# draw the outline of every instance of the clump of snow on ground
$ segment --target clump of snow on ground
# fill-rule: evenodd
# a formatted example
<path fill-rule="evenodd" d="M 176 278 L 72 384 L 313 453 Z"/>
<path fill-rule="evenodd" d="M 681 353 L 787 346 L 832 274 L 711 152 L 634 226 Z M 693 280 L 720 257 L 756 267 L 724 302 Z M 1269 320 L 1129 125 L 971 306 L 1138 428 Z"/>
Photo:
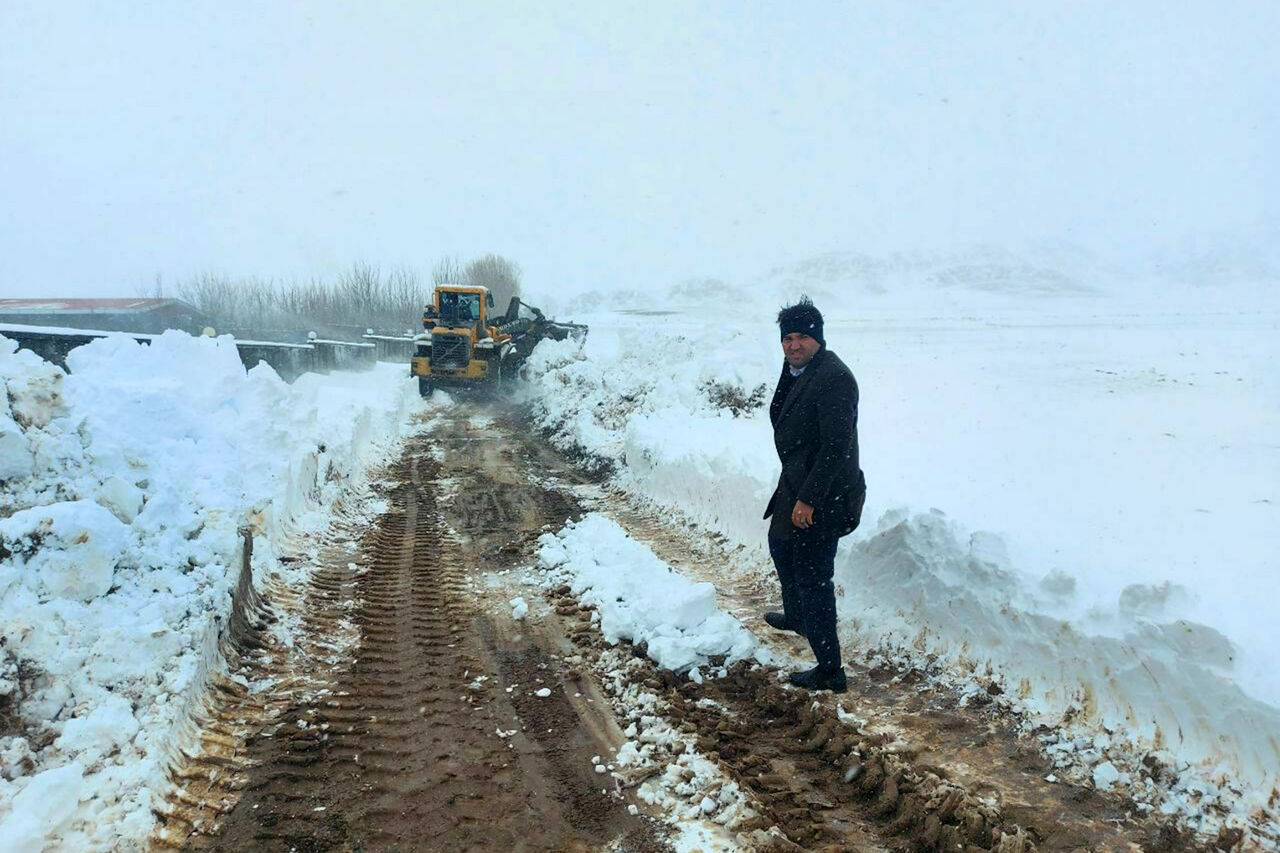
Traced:
<path fill-rule="evenodd" d="M 557 534 L 544 534 L 540 539 L 539 559 L 543 568 L 553 571 L 545 581 L 552 584 L 564 577 L 580 601 L 595 608 L 602 634 L 609 644 L 625 640 L 647 647 L 648 656 L 664 668 L 701 677 L 697 667 L 705 667 L 712 657 L 724 656 L 724 666 L 748 658 L 767 661 L 769 653 L 737 619 L 718 608 L 712 584 L 692 582 L 661 561 L 649 548 L 629 537 L 618 524 L 600 513 L 591 513 L 578 522 L 570 522 Z"/>
<path fill-rule="evenodd" d="M 148 837 L 191 696 L 197 694 L 242 561 L 240 527 L 250 526 L 269 543 L 287 532 L 317 526 L 334 497 L 350 486 L 400 431 L 417 395 L 400 366 L 384 365 L 364 374 L 305 375 L 289 386 L 264 364 L 245 372 L 233 342 L 169 332 L 144 346 L 123 335 L 99 339 L 69 353 L 69 374 L 0 338 L 0 542 L 0 713 L 14 732 L 0 738 L 0 835 L 7 850 L 104 849 L 138 846 Z"/>
<path fill-rule="evenodd" d="M 961 680 L 1000 685 L 1006 702 L 1034 722 L 1068 729 L 1067 743 L 1107 736 L 1107 747 L 1050 751 L 1064 768 L 1079 764 L 1086 778 L 1109 761 L 1098 782 L 1136 786 L 1139 803 L 1183 813 L 1191 825 L 1211 832 L 1224 822 L 1266 824 L 1267 796 L 1280 780 L 1280 680 L 1271 662 L 1277 641 L 1273 605 L 1280 595 L 1274 555 L 1280 552 L 1280 452 L 1268 438 L 1280 425 L 1275 300 L 1226 315 L 1205 311 L 1206 295 L 1181 313 L 1176 302 L 1105 297 L 1004 300 L 869 302 L 867 310 L 834 294 L 823 301 L 827 341 L 858 375 L 862 392 L 860 433 L 870 492 L 862 529 L 842 543 L 837 562 L 842 634 L 850 645 L 919 661 L 928 653 Z M 630 493 L 674 509 L 749 549 L 744 564 L 767 568 L 761 514 L 776 481 L 777 465 L 761 382 L 771 391 L 781 365 L 771 305 L 739 293 L 719 315 L 649 300 L 646 313 L 574 315 L 592 325 L 586 345 L 541 343 L 527 365 L 534 414 L 555 444 L 606 470 Z M 1165 770 L 1147 791 L 1141 767 L 1157 765 Z M 708 392 L 717 379 L 736 391 L 730 399 Z"/>
<path fill-rule="evenodd" d="M 594 665 L 628 740 L 616 751 L 614 777 L 626 788 L 634 787 L 638 800 L 659 808 L 678 833 L 673 843 L 678 850 L 736 850 L 731 838 L 716 830 L 719 826 L 732 833 L 756 817 L 749 794 L 725 774 L 720 765 L 698 752 L 694 736 L 675 729 L 668 720 L 671 712 L 665 701 L 643 684 L 642 663 L 623 648 L 605 649 Z"/>
<path fill-rule="evenodd" d="M 719 609 L 712 584 L 692 582 L 663 562 L 651 549 L 629 537 L 618 524 L 600 513 L 591 513 L 557 532 L 541 536 L 534 582 L 546 588 L 566 584 L 579 602 L 593 608 L 591 615 L 605 641 L 613 646 L 600 655 L 595 667 L 627 737 L 611 765 L 597 763 L 596 772 L 610 772 L 620 785 L 634 787 L 639 800 L 660 809 L 675 829 L 674 848 L 681 851 L 714 851 L 740 849 L 732 832 L 756 817 L 748 793 L 726 776 L 720 766 L 697 751 L 694 736 L 677 731 L 668 720 L 670 710 L 662 699 L 643 684 L 642 662 L 618 643 L 625 640 L 645 649 L 649 658 L 664 668 L 687 674 L 691 681 L 701 682 L 714 657 L 719 665 L 706 674 L 722 675 L 725 666 L 749 658 L 767 664 L 772 654 L 737 619 Z"/>
<path fill-rule="evenodd" d="M 45 599 L 70 599 L 88 602 L 106 594 L 112 586 L 115 568 L 126 546 L 127 526 L 109 510 L 93 500 L 77 500 L 30 508 L 17 512 L 0 522 L 0 539 L 13 562 L 0 569 L 0 576 L 23 577 L 39 596 Z"/>

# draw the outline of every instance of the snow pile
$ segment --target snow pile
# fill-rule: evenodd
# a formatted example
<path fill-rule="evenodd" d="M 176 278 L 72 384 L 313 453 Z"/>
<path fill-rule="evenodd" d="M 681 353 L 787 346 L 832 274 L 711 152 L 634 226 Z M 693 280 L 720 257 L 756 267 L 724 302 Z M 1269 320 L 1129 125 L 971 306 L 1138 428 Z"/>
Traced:
<path fill-rule="evenodd" d="M 14 797 L 11 806 L 12 814 L 0 827 L 10 849 L 20 851 L 41 851 L 46 849 L 46 839 L 70 822 L 83 795 L 83 770 L 79 764 L 74 763 L 40 773 Z"/>
<path fill-rule="evenodd" d="M 616 752 L 613 776 L 628 787 L 635 787 L 638 799 L 661 809 L 678 834 L 672 841 L 677 850 L 703 850 L 740 849 L 714 828 L 721 827 L 735 832 L 757 817 L 748 792 L 728 776 L 719 764 L 698 751 L 695 737 L 671 726 L 672 711 L 666 701 L 643 685 L 645 664 L 620 648 L 605 649 L 595 666 L 618 719 L 626 723 L 623 733 L 627 739 Z"/>
<path fill-rule="evenodd" d="M 648 656 L 662 667 L 701 679 L 700 669 L 713 657 L 724 656 L 724 666 L 748 658 L 767 661 L 768 653 L 738 620 L 718 608 L 712 584 L 691 582 L 662 562 L 650 549 L 630 538 L 616 522 L 596 512 L 570 523 L 557 534 L 544 534 L 540 540 L 540 565 L 555 572 L 548 580 L 566 578 L 574 595 L 583 603 L 594 607 L 603 637 L 611 644 L 624 640 L 647 647 Z"/>
<path fill-rule="evenodd" d="M 115 568 L 126 547 L 127 525 L 94 500 L 78 500 L 23 510 L 0 522 L 0 538 L 13 559 L 12 563 L 0 569 L 0 576 L 29 577 L 36 593 L 44 599 L 65 599 L 91 601 L 106 594 L 112 586 Z"/>
<path fill-rule="evenodd" d="M 524 372 L 530 381 L 535 416 L 558 447 L 581 458 L 588 467 L 610 469 L 625 466 L 627 476 L 660 475 L 656 467 L 677 457 L 715 476 L 732 477 L 749 459 L 744 455 L 763 434 L 765 442 L 771 440 L 758 423 L 736 417 L 766 404 L 778 369 L 766 338 L 741 332 L 704 344 L 691 335 L 656 336 L 645 327 L 597 328 L 594 324 L 585 348 L 573 340 L 541 342 L 528 359 Z M 735 488 L 753 485 L 740 479 L 727 484 Z M 713 496 L 700 494 L 680 496 L 702 501 Z"/>
<path fill-rule="evenodd" d="M 1048 752 L 1061 767 L 1077 767 L 1099 787 L 1142 781 L 1131 794 L 1141 807 L 1183 812 L 1194 826 L 1206 811 L 1224 813 L 1241 804 L 1261 808 L 1260 790 L 1242 791 L 1240 783 L 1258 780 L 1265 786 L 1280 766 L 1280 709 L 1247 696 L 1230 678 L 1235 649 L 1218 630 L 1168 615 L 1162 601 L 1178 595 L 1177 588 L 1127 588 L 1128 607 L 1072 620 L 1050 615 L 1071 592 L 1066 576 L 1051 576 L 1039 585 L 1029 585 L 1013 570 L 1001 540 L 990 533 L 967 533 L 937 511 L 914 515 L 901 511 L 885 513 L 874 531 L 841 552 L 839 611 L 858 614 L 843 627 L 861 645 L 902 658 L 919 651 L 1004 688 L 1003 704 L 1030 717 L 1029 723 L 1085 722 L 1091 733 L 1064 738 L 1054 734 Z M 1189 795 L 1195 779 L 1161 779 L 1151 772 L 1152 763 L 1163 768 L 1197 768 L 1193 776 L 1212 785 L 1212 794 Z"/>
<path fill-rule="evenodd" d="M 1068 731 L 1051 755 L 1102 784 L 1130 785 L 1141 804 L 1184 813 L 1190 823 L 1211 831 L 1221 822 L 1266 821 L 1267 797 L 1280 778 L 1280 676 L 1270 663 L 1277 640 L 1272 604 L 1280 595 L 1274 555 L 1280 552 L 1280 450 L 1266 438 L 1280 427 L 1276 317 L 1266 305 L 1234 315 L 1178 314 L 1177 304 L 1161 302 L 1162 314 L 1111 315 L 1093 296 L 1091 304 L 1009 307 L 1000 312 L 939 313 L 933 304 L 853 315 L 838 298 L 825 303 L 828 340 L 860 378 L 863 463 L 871 487 L 862 530 L 843 542 L 837 561 L 842 633 L 853 647 L 878 649 L 900 660 L 934 658 L 958 679 L 1001 688 L 1004 700 L 1034 721 Z M 756 566 L 767 572 L 760 515 L 778 475 L 765 399 L 750 397 L 762 381 L 771 392 L 780 365 L 771 305 L 756 305 L 756 318 L 736 333 L 711 332 L 675 314 L 578 316 L 593 327 L 586 345 L 541 344 L 529 361 L 534 413 L 556 444 L 617 473 L 614 482 L 757 551 Z M 731 407 L 706 389 L 719 379 L 749 405 Z"/>
<path fill-rule="evenodd" d="M 646 684 L 651 665 L 617 644 L 621 639 L 631 641 L 661 667 L 687 674 L 691 681 L 700 682 L 713 657 L 719 665 L 718 677 L 730 663 L 749 658 L 768 664 L 772 656 L 738 620 L 719 609 L 711 584 L 691 582 L 667 565 L 646 546 L 630 538 L 618 524 L 600 513 L 590 513 L 579 521 L 568 523 L 558 534 L 546 533 L 539 540 L 539 561 L 528 581 L 592 607 L 591 617 L 609 646 L 588 653 L 627 738 L 611 763 L 593 759 L 597 774 L 609 773 L 617 786 L 634 787 L 640 801 L 659 807 L 676 831 L 673 844 L 677 850 L 739 850 L 730 833 L 756 818 L 748 793 L 698 750 L 695 737 L 672 726 L 670 705 Z M 518 619 L 528 612 L 523 597 L 510 600 Z M 583 655 L 566 658 L 567 664 L 583 664 Z"/>
<path fill-rule="evenodd" d="M 0 477 L 0 722 L 0 835 L 7 850 L 136 848 L 147 838 L 192 695 L 197 694 L 242 561 L 241 525 L 264 535 L 264 552 L 285 533 L 320 524 L 327 507 L 400 432 L 415 396 L 400 367 L 385 365 L 368 374 L 307 375 L 288 386 L 265 364 L 246 372 L 230 339 L 193 338 L 177 332 L 156 336 L 148 347 L 117 334 L 80 347 L 68 355 L 69 375 L 0 338 Z"/>

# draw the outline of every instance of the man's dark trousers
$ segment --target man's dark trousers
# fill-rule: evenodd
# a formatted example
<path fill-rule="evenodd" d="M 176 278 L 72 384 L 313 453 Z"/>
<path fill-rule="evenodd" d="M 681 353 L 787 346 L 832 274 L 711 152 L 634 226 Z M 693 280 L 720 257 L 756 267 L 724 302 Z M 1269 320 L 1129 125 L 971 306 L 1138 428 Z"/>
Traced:
<path fill-rule="evenodd" d="M 784 539 L 768 537 L 769 548 L 780 582 L 785 617 L 806 634 L 816 658 L 819 670 L 830 673 L 841 668 L 840 648 L 836 628 L 836 608 L 833 577 L 838 538 L 810 540 L 798 537 Z"/>

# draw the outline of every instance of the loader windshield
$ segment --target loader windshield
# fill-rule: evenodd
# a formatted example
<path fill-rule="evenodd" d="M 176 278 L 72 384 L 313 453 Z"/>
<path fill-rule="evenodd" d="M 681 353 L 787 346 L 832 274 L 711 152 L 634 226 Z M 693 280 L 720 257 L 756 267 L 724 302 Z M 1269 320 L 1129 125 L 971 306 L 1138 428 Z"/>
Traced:
<path fill-rule="evenodd" d="M 440 293 L 440 321 L 446 325 L 453 326 L 468 325 L 481 318 L 481 295 L 477 293 L 462 293 L 445 291 Z"/>

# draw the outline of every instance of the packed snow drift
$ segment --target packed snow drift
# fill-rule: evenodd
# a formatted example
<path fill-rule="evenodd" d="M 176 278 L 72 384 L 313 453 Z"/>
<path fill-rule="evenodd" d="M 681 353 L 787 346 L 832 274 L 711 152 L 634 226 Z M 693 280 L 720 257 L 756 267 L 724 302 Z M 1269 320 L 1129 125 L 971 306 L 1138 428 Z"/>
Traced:
<path fill-rule="evenodd" d="M 1223 823 L 1275 829 L 1267 801 L 1280 779 L 1280 677 L 1271 662 L 1279 636 L 1273 612 L 1280 597 L 1280 370 L 1280 303 L 1273 288 L 1251 281 L 1213 288 L 1134 287 L 1117 296 L 1083 276 L 970 263 L 928 269 L 882 263 L 868 288 L 865 264 L 836 256 L 810 269 L 771 274 L 751 288 L 712 283 L 611 300 L 584 294 L 585 316 L 566 297 L 563 309 L 592 326 L 587 344 L 543 342 L 527 366 L 536 418 L 557 445 L 594 466 L 612 470 L 624 487 L 755 550 L 741 570 L 767 571 L 762 512 L 778 476 L 766 406 L 782 364 L 773 315 L 807 289 L 826 315 L 826 342 L 853 370 L 861 386 L 860 436 L 869 493 L 862 528 L 843 542 L 836 563 L 842 638 L 853 651 L 941 669 L 964 690 L 996 692 L 1031 725 L 1048 725 L 1045 748 L 1067 772 L 1105 788 L 1126 785 L 1142 808 L 1180 814 L 1193 826 L 1212 832 Z"/>
<path fill-rule="evenodd" d="M 169 332 L 144 346 L 121 334 L 98 340 L 70 352 L 67 373 L 0 337 L 0 478 L 0 798 L 0 838 L 6 851 L 138 849 L 153 826 L 152 806 L 164 795 L 167 767 L 182 744 L 178 735 L 191 703 L 201 692 L 210 641 L 226 618 L 242 558 L 241 526 L 251 526 L 267 550 L 288 533 L 319 525 L 335 496 L 359 481 L 365 468 L 389 449 L 405 423 L 417 393 L 399 365 L 382 365 L 367 374 L 306 375 L 288 386 L 265 364 L 245 372 L 233 341 Z"/>
<path fill-rule="evenodd" d="M 617 523 L 595 512 L 556 534 L 544 534 L 540 541 L 539 559 L 541 567 L 558 571 L 550 577 L 567 579 L 574 595 L 583 603 L 594 607 L 603 639 L 612 644 L 624 639 L 647 649 L 648 656 L 661 666 L 676 672 L 689 672 L 694 680 L 700 680 L 699 667 L 705 667 L 712 656 L 724 658 L 723 665 L 750 658 L 766 663 L 771 656 L 736 619 L 718 608 L 712 584 L 691 582 L 660 560 L 650 549 L 630 538 Z"/>

